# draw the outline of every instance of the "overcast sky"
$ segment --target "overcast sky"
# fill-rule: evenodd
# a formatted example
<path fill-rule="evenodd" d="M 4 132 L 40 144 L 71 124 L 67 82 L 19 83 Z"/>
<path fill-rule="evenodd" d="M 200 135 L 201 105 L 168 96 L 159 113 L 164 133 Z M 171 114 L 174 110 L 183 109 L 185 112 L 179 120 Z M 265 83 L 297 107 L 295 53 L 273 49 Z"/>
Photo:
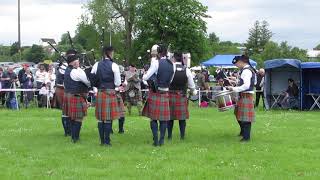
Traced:
<path fill-rule="evenodd" d="M 273 40 L 278 42 L 287 40 L 290 45 L 294 45 L 305 49 L 314 47 L 320 43 L 320 0 L 307 0 L 303 1 L 299 0 L 208 0 L 200 0 L 210 8 L 208 13 L 212 18 L 206 19 L 209 33 L 214 32 L 224 41 L 228 40 L 236 42 L 244 42 L 248 37 L 248 30 L 252 27 L 255 20 L 267 20 L 274 35 Z M 22 45 L 29 45 L 40 42 L 40 38 L 54 38 L 59 41 L 61 34 L 70 31 L 73 37 L 74 31 L 81 15 L 83 11 L 81 5 L 88 0 L 21 0 L 21 15 Z M 17 0 L 0 0 L 0 44 L 7 45 L 17 41 Z"/>

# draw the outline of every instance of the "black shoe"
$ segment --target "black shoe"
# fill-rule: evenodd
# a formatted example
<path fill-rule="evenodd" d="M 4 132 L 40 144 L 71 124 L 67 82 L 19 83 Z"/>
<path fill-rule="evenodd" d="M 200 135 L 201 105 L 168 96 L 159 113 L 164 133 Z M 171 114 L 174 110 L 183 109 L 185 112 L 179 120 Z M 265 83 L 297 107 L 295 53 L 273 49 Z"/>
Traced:
<path fill-rule="evenodd" d="M 124 130 L 119 130 L 118 133 L 120 134 L 124 134 Z"/>
<path fill-rule="evenodd" d="M 184 135 L 183 138 L 181 135 L 180 140 L 185 140 L 185 139 Z"/>

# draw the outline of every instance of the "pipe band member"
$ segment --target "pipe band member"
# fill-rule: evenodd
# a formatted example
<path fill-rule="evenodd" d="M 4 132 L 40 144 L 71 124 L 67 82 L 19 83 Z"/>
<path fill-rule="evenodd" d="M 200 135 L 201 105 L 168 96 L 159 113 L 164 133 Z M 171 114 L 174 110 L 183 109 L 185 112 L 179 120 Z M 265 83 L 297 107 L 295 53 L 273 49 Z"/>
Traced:
<path fill-rule="evenodd" d="M 159 53 L 161 58 L 159 60 L 155 60 L 156 56 L 152 57 L 151 65 L 147 73 L 143 76 L 143 80 L 147 81 L 154 75 L 156 75 L 156 88 L 152 87 L 149 92 L 148 97 L 142 112 L 142 115 L 151 118 L 150 126 L 152 131 L 153 137 L 153 146 L 162 146 L 164 143 L 164 139 L 167 126 L 167 122 L 171 119 L 170 115 L 169 98 L 169 92 L 168 94 L 170 84 L 172 80 L 174 72 L 173 64 L 167 57 L 167 49 L 163 46 L 155 45 L 152 49 L 152 55 L 156 51 L 157 55 Z M 158 120 L 160 123 L 160 139 L 158 139 Z"/>
<path fill-rule="evenodd" d="M 55 96 L 56 104 L 58 109 L 63 109 L 64 91 L 64 86 L 63 84 L 64 80 L 64 76 L 66 68 L 68 65 L 69 64 L 65 63 L 59 66 L 56 72 L 55 91 Z M 64 135 L 67 136 L 71 136 L 71 122 L 70 117 L 68 117 L 63 111 L 61 117 L 62 123 L 64 130 Z M 66 54 L 67 56 L 74 55 L 75 55 L 74 52 L 71 51 L 67 52 L 72 54 Z"/>
<path fill-rule="evenodd" d="M 136 106 L 140 115 L 141 115 L 142 103 L 141 83 L 141 80 L 137 71 L 135 65 L 131 64 L 129 67 L 129 71 L 128 72 L 127 70 L 125 75 L 127 84 L 125 89 L 125 93 L 129 115 L 131 114 L 131 108 L 132 106 Z"/>
<path fill-rule="evenodd" d="M 123 131 L 124 115 L 124 105 L 120 94 L 121 86 L 120 88 L 121 83 L 120 70 L 118 65 L 112 61 L 114 50 L 112 47 L 105 47 L 104 50 L 105 58 L 99 62 L 95 63 L 92 69 L 91 73 L 94 80 L 94 86 L 98 88 L 98 91 L 96 99 L 96 105 L 95 114 L 98 121 L 98 128 L 101 144 L 102 145 L 111 146 L 110 134 L 112 130 L 112 121 L 118 119 L 119 119 L 119 124 Z M 119 133 L 121 130 L 119 128 Z"/>
<path fill-rule="evenodd" d="M 70 50 L 66 53 L 69 54 L 67 57 L 68 66 L 65 71 L 64 78 L 64 88 L 65 94 L 64 92 L 63 109 L 63 113 L 70 118 L 71 136 L 72 142 L 75 143 L 78 141 L 83 119 L 87 114 L 87 98 L 88 88 L 90 87 L 90 83 L 84 71 L 80 68 L 79 59 L 75 50 Z"/>
<path fill-rule="evenodd" d="M 190 69 L 184 66 L 183 64 L 183 60 L 182 53 L 178 52 L 179 53 L 174 53 L 174 76 L 172 81 L 170 85 L 169 98 L 170 112 L 170 116 L 171 120 L 168 123 L 168 140 L 172 139 L 172 131 L 174 123 L 174 120 L 179 120 L 180 138 L 182 141 L 185 137 L 186 119 L 190 118 L 189 117 L 188 104 L 187 91 L 188 87 L 191 90 L 192 94 L 196 95 L 197 93 L 195 89 L 195 84 Z"/>
<path fill-rule="evenodd" d="M 227 89 L 239 93 L 239 99 L 236 105 L 235 111 L 235 115 L 238 122 L 241 130 L 239 136 L 241 136 L 242 137 L 241 142 L 246 142 L 250 140 L 251 127 L 251 123 L 255 121 L 254 100 L 254 89 L 256 82 L 256 71 L 251 65 L 249 61 L 249 57 L 243 55 L 241 56 L 236 56 L 233 60 L 233 64 L 235 64 L 239 69 L 240 67 L 240 78 L 237 86 L 235 87 L 227 87 Z"/>

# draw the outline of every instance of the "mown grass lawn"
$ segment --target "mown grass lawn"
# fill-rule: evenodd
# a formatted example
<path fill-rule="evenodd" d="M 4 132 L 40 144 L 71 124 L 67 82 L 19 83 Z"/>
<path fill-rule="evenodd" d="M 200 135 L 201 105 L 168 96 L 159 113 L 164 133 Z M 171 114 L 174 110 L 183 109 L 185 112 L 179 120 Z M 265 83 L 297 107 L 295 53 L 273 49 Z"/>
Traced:
<path fill-rule="evenodd" d="M 179 141 L 178 124 L 175 124 L 174 135 L 172 142 L 165 141 L 165 147 L 151 147 L 152 139 L 148 120 L 137 115 L 127 116 L 125 126 L 126 132 L 123 136 L 116 133 L 112 136 L 112 148 L 100 147 L 96 122 L 92 108 L 83 125 L 80 144 L 72 144 L 69 138 L 64 137 L 61 125 L 60 110 L 32 109 L 17 111 L 0 110 L 0 179 L 220 179 L 234 179 L 244 180 L 267 179 L 320 179 L 320 112 L 278 111 L 257 111 L 257 120 L 252 129 L 252 139 L 250 143 L 240 143 L 238 135 L 239 129 L 231 111 L 222 113 L 213 108 L 207 109 L 200 109 L 191 107 L 191 120 L 187 123 L 187 136 L 185 141 Z M 117 123 L 114 123 L 114 129 L 117 133 Z"/>

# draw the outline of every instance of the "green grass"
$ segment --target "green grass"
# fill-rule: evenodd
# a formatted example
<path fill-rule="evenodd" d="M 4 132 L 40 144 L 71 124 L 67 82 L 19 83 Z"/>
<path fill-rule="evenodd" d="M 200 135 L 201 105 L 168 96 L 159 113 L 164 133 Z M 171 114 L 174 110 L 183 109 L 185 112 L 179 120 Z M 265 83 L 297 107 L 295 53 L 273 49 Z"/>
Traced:
<path fill-rule="evenodd" d="M 60 110 L 32 109 L 17 111 L 0 110 L 0 179 L 216 179 L 221 180 L 225 179 L 240 180 L 271 179 L 320 179 L 320 123 L 319 112 L 277 111 L 268 111 L 258 110 L 257 115 L 257 120 L 252 129 L 252 138 L 250 143 L 239 143 L 239 129 L 231 111 L 222 113 L 213 108 L 205 109 L 191 108 L 191 119 L 187 123 L 187 136 L 185 141 L 179 141 L 178 123 L 175 123 L 173 140 L 170 142 L 166 141 L 164 147 L 151 147 L 152 139 L 148 119 L 137 116 L 137 112 L 131 116 L 127 116 L 125 126 L 126 132 L 123 136 L 116 133 L 112 136 L 112 148 L 100 147 L 96 122 L 93 109 L 89 110 L 89 115 L 84 121 L 81 133 L 81 141 L 77 144 L 72 144 L 69 138 L 63 137 L 60 115 Z M 117 123 L 114 123 L 114 129 L 117 133 Z"/>

